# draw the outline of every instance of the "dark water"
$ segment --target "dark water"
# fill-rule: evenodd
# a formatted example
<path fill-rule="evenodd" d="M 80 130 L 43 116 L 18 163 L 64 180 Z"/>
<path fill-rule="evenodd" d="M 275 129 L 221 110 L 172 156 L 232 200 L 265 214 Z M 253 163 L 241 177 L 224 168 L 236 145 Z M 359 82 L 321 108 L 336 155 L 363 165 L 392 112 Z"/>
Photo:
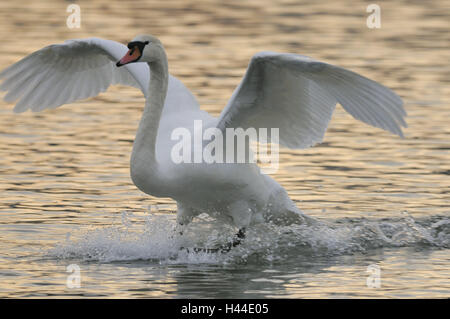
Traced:
<path fill-rule="evenodd" d="M 214 247 L 228 239 L 235 232 L 203 215 L 191 225 L 182 239 L 173 232 L 176 207 L 173 200 L 149 197 L 136 189 L 129 178 L 129 155 L 144 101 L 140 91 L 125 87 L 115 87 L 95 98 L 41 113 L 12 114 L 12 105 L 0 102 L 0 241 L 0 296 L 19 297 L 57 296 L 250 298 L 255 297 L 449 297 L 450 293 L 450 154 L 449 130 L 450 106 L 449 32 L 450 11 L 446 1 L 413 2 L 409 1 L 381 2 L 381 29 L 369 29 L 366 25 L 366 1 L 344 1 L 329 3 L 281 1 L 138 1 L 81 1 L 82 29 L 68 29 L 66 23 L 68 1 L 0 2 L 0 69 L 43 46 L 70 38 L 97 37 L 127 42 L 139 33 L 152 33 L 162 40 L 168 52 L 170 72 L 181 79 L 196 95 L 203 109 L 218 115 L 239 82 L 252 55 L 261 50 L 300 53 L 351 69 L 391 87 L 404 99 L 409 127 L 401 139 L 358 122 L 338 108 L 322 144 L 310 149 L 295 151 L 281 148 L 280 169 L 273 177 L 281 183 L 303 211 L 321 221 L 316 227 L 260 225 L 251 229 L 245 243 L 228 254 L 190 254 L 178 251 L 180 246 Z M 68 288 L 66 266 L 78 264 L 81 274 L 81 288 Z M 379 289 L 367 287 L 368 268 L 379 267 L 381 280 Z"/>

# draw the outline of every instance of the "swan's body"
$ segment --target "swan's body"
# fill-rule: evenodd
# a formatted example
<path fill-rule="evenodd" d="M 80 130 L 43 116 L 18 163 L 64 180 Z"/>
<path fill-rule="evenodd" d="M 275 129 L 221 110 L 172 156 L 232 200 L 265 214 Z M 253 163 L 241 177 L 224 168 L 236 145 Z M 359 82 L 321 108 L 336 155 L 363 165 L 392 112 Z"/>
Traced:
<path fill-rule="evenodd" d="M 63 44 L 46 47 L 30 55 L 3 71 L 0 75 L 4 80 L 0 88 L 8 92 L 4 99 L 9 102 L 18 101 L 14 111 L 22 112 L 28 109 L 39 111 L 96 95 L 112 84 L 125 84 L 140 88 L 146 97 L 146 103 L 133 146 L 131 161 L 131 177 L 136 186 L 145 193 L 160 197 L 170 197 L 177 201 L 178 207 L 177 221 L 181 224 L 185 224 L 198 214 L 204 212 L 232 223 L 242 229 L 253 223 L 270 220 L 281 223 L 301 222 L 308 219 L 289 198 L 285 190 L 269 176 L 262 174 L 256 164 L 248 163 L 237 164 L 175 163 L 171 158 L 171 148 L 177 142 L 171 139 L 172 130 L 181 127 L 193 132 L 194 120 L 202 120 L 203 129 L 217 128 L 223 131 L 227 128 L 279 128 L 280 144 L 293 148 L 305 148 L 321 142 L 337 101 L 355 118 L 402 136 L 401 126 L 406 126 L 401 99 L 393 92 L 377 83 L 350 71 L 295 54 L 281 54 L 270 52 L 259 53 L 252 58 L 246 75 L 219 117 L 215 118 L 200 109 L 196 99 L 180 81 L 169 75 L 166 54 L 159 40 L 151 36 L 138 36 L 130 45 L 130 51 L 123 45 L 112 41 L 99 39 L 71 40 Z M 114 63 L 123 56 L 121 61 L 124 67 L 117 68 Z"/>

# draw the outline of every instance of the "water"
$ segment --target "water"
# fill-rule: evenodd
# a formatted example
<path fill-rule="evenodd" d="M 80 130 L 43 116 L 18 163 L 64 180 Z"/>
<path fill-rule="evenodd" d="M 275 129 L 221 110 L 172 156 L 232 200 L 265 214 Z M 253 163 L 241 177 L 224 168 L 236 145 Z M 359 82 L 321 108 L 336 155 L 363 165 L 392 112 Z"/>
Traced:
<path fill-rule="evenodd" d="M 127 1 L 81 1 L 82 29 L 67 29 L 66 22 L 68 1 L 47 1 L 0 2 L 0 68 L 4 68 L 34 50 L 66 39 L 96 36 L 126 43 L 138 33 L 153 33 L 161 39 L 167 48 L 171 73 L 179 77 L 196 95 L 203 109 L 218 115 L 239 82 L 252 55 L 261 50 L 301 53 L 357 71 L 392 88 L 404 99 L 409 127 L 401 139 L 358 122 L 338 108 L 327 132 L 324 143 L 308 150 L 281 150 L 280 169 L 274 176 L 287 190 L 290 196 L 305 213 L 320 220 L 316 227 L 260 225 L 251 229 L 243 245 L 226 254 L 185 253 L 180 247 L 214 247 L 228 240 L 236 231 L 202 215 L 179 237 L 174 231 L 176 207 L 171 199 L 149 197 L 136 189 L 129 178 L 129 158 L 133 140 L 144 102 L 140 92 L 133 88 L 115 87 L 95 98 L 41 113 L 13 114 L 11 105 L 0 102 L 0 194 L 0 297 L 142 297 L 161 298 L 360 297 L 450 297 L 450 204 L 449 125 L 449 9 L 446 1 L 381 3 L 382 27 L 375 30 L 366 27 L 366 1 L 346 1 L 327 3 L 284 1 L 229 1 L 225 4 L 217 1 Z M 81 288 L 68 289 L 66 266 L 77 264 L 81 272 Z M 369 266 L 380 268 L 380 288 L 368 288 Z"/>

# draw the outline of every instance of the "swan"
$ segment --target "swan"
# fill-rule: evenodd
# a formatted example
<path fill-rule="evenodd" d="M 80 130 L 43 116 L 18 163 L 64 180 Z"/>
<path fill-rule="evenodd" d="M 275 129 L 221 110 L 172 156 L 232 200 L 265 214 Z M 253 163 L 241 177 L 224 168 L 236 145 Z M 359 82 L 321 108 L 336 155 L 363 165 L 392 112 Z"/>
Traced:
<path fill-rule="evenodd" d="M 302 213 L 289 197 L 284 188 L 252 162 L 236 163 L 174 163 L 171 151 L 177 142 L 172 137 L 174 129 L 183 128 L 193 133 L 195 121 L 201 121 L 204 130 L 212 127 L 223 133 L 227 128 L 279 128 L 279 144 L 291 148 L 306 148 L 322 141 L 336 104 L 340 103 L 354 118 L 402 137 L 402 127 L 407 127 L 402 99 L 392 91 L 378 83 L 346 69 L 296 54 L 269 52 L 261 52 L 254 55 L 243 78 L 220 115 L 216 118 L 201 110 L 193 94 L 176 78 L 169 74 L 167 57 L 162 42 L 152 35 L 137 35 L 127 46 L 114 41 L 95 38 L 69 40 L 42 48 L 2 71 L 0 77 L 3 81 L 0 89 L 7 92 L 3 99 L 8 103 L 16 102 L 14 112 L 23 112 L 29 109 L 36 112 L 98 95 L 111 85 L 122 84 L 139 88 L 145 96 L 145 105 L 133 145 L 130 164 L 131 179 L 141 192 L 158 197 L 170 197 L 177 202 L 177 225 L 187 225 L 197 214 L 206 213 L 239 229 L 231 245 L 236 246 L 245 235 L 245 230 L 254 223 L 269 222 L 284 224 L 310 222 L 315 220 Z M 206 145 L 202 140 L 200 150 Z"/>

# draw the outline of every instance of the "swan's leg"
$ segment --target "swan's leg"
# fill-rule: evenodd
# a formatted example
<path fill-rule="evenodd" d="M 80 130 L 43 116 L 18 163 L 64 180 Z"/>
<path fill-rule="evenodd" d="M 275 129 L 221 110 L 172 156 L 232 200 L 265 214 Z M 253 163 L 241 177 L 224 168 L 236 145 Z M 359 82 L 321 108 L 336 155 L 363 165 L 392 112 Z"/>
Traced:
<path fill-rule="evenodd" d="M 180 202 L 177 202 L 177 225 L 180 229 L 179 234 L 182 235 L 183 233 L 183 228 L 189 224 L 192 220 L 194 217 L 198 215 L 198 212 L 190 207 Z"/>
<path fill-rule="evenodd" d="M 200 213 L 189 206 L 184 204 L 180 202 L 177 202 L 177 226 L 176 230 L 180 236 L 184 235 L 183 234 L 184 229 L 193 219 L 193 218 L 199 214 Z M 190 248 L 180 247 L 180 251 L 185 250 L 189 252 Z M 197 252 L 196 249 L 192 249 L 196 252 Z"/>
<path fill-rule="evenodd" d="M 228 212 L 232 219 L 234 224 L 240 229 L 247 228 L 249 225 L 253 215 L 253 210 L 247 201 L 241 200 L 239 200 L 228 205 Z"/>
<path fill-rule="evenodd" d="M 249 225 L 253 215 L 253 211 L 249 206 L 248 202 L 244 201 L 238 201 L 233 203 L 228 206 L 229 212 L 232 218 L 234 223 L 240 229 L 234 237 L 233 240 L 221 246 L 220 250 L 223 252 L 228 252 L 234 247 L 239 246 L 245 237 L 246 229 Z"/>

